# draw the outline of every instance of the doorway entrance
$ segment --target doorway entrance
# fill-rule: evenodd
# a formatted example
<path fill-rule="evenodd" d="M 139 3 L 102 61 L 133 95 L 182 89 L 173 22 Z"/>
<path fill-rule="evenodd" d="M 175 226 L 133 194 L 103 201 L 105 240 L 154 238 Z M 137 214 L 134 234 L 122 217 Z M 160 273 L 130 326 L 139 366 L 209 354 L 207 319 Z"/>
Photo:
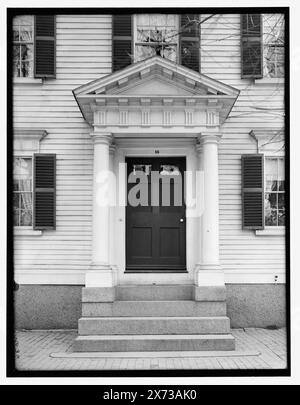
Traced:
<path fill-rule="evenodd" d="M 175 272 L 186 272 L 186 225 L 184 195 L 184 174 L 186 167 L 186 157 L 142 157 L 140 158 L 127 158 L 127 196 L 126 219 L 126 273 L 154 272 L 158 273 Z"/>

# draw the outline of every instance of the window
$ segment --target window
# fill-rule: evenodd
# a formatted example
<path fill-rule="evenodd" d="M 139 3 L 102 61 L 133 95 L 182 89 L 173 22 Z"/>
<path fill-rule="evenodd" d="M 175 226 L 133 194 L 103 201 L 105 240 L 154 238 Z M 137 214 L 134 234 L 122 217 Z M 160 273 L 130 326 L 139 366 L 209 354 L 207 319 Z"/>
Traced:
<path fill-rule="evenodd" d="M 137 14 L 135 17 L 135 45 L 134 54 L 135 62 L 157 55 L 176 62 L 178 61 L 178 47 L 179 37 L 178 33 L 179 25 L 179 16 L 171 14 Z"/>
<path fill-rule="evenodd" d="M 284 163 L 284 158 L 280 157 L 265 157 L 265 196 L 264 200 L 265 218 L 265 226 L 285 226 L 285 196 Z"/>
<path fill-rule="evenodd" d="M 17 80 L 23 82 L 31 82 L 31 80 L 21 80 L 24 78 L 55 78 L 56 64 L 55 65 L 56 49 L 56 19 L 55 15 L 22 15 L 13 17 L 12 27 L 13 29 L 12 35 L 13 43 L 13 76 L 21 79 Z"/>
<path fill-rule="evenodd" d="M 284 16 L 281 14 L 263 14 L 263 42 L 264 46 L 263 53 L 264 62 L 263 65 L 264 73 L 264 77 L 277 78 L 284 77 Z"/>
<path fill-rule="evenodd" d="M 33 193 L 32 182 L 32 158 L 28 157 L 17 157 L 14 159 L 13 176 L 13 204 L 14 226 L 32 226 L 32 197 Z"/>
<path fill-rule="evenodd" d="M 34 68 L 33 70 L 34 62 L 34 16 L 16 16 L 13 21 L 13 75 L 16 77 L 34 77 Z"/>

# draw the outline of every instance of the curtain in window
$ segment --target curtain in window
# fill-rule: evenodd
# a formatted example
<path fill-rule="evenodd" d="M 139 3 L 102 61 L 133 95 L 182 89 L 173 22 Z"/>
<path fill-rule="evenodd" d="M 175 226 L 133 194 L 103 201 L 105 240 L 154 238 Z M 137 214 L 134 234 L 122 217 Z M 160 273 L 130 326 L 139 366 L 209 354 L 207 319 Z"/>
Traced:
<path fill-rule="evenodd" d="M 19 226 L 32 226 L 32 160 L 27 158 L 16 158 L 14 166 L 14 171 L 15 189 L 18 191 L 19 197 L 18 209 L 19 213 Z"/>

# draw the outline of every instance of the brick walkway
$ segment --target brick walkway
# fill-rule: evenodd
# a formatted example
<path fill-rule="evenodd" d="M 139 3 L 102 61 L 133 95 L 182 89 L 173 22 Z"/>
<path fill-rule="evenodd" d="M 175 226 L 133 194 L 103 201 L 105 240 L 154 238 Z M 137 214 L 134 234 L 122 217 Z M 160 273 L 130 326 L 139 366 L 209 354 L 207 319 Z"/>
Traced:
<path fill-rule="evenodd" d="M 16 364 L 18 370 L 115 370 L 192 369 L 275 369 L 286 368 L 286 329 L 271 330 L 252 328 L 245 329 L 234 329 L 230 332 L 236 337 L 236 354 L 223 352 L 212 353 L 202 352 L 193 352 L 129 353 L 122 354 L 116 353 L 97 354 L 95 358 L 87 357 L 72 358 L 72 344 L 77 332 L 73 331 L 17 331 L 18 348 Z"/>

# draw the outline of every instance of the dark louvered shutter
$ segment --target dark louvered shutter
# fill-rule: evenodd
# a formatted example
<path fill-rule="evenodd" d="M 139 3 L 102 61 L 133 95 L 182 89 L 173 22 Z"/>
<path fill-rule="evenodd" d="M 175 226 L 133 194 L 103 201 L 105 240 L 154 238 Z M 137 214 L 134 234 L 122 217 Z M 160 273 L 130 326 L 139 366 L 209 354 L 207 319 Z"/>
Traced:
<path fill-rule="evenodd" d="M 199 72 L 200 67 L 199 54 L 199 19 L 199 15 L 191 14 L 184 14 L 180 16 L 180 54 L 181 64 L 186 67 Z"/>
<path fill-rule="evenodd" d="M 54 15 L 36 15 L 35 18 L 35 77 L 40 78 L 55 78 L 56 54 L 56 19 Z"/>
<path fill-rule="evenodd" d="M 262 32 L 262 18 L 261 14 L 242 14 L 241 17 L 241 74 L 242 78 L 263 78 L 263 60 L 262 62 L 263 55 Z"/>
<path fill-rule="evenodd" d="M 34 154 L 34 199 L 33 197 L 34 205 L 34 218 L 33 225 L 34 229 L 55 229 L 56 223 L 56 154 Z"/>
<path fill-rule="evenodd" d="M 131 64 L 132 62 L 132 57 L 133 53 L 132 48 L 132 15 L 113 15 L 113 56 L 112 67 L 113 71 L 121 69 Z"/>
<path fill-rule="evenodd" d="M 242 155 L 242 224 L 244 229 L 263 229 L 264 227 L 264 172 L 263 168 L 264 162 L 262 154 L 253 154 L 249 155 Z"/>

